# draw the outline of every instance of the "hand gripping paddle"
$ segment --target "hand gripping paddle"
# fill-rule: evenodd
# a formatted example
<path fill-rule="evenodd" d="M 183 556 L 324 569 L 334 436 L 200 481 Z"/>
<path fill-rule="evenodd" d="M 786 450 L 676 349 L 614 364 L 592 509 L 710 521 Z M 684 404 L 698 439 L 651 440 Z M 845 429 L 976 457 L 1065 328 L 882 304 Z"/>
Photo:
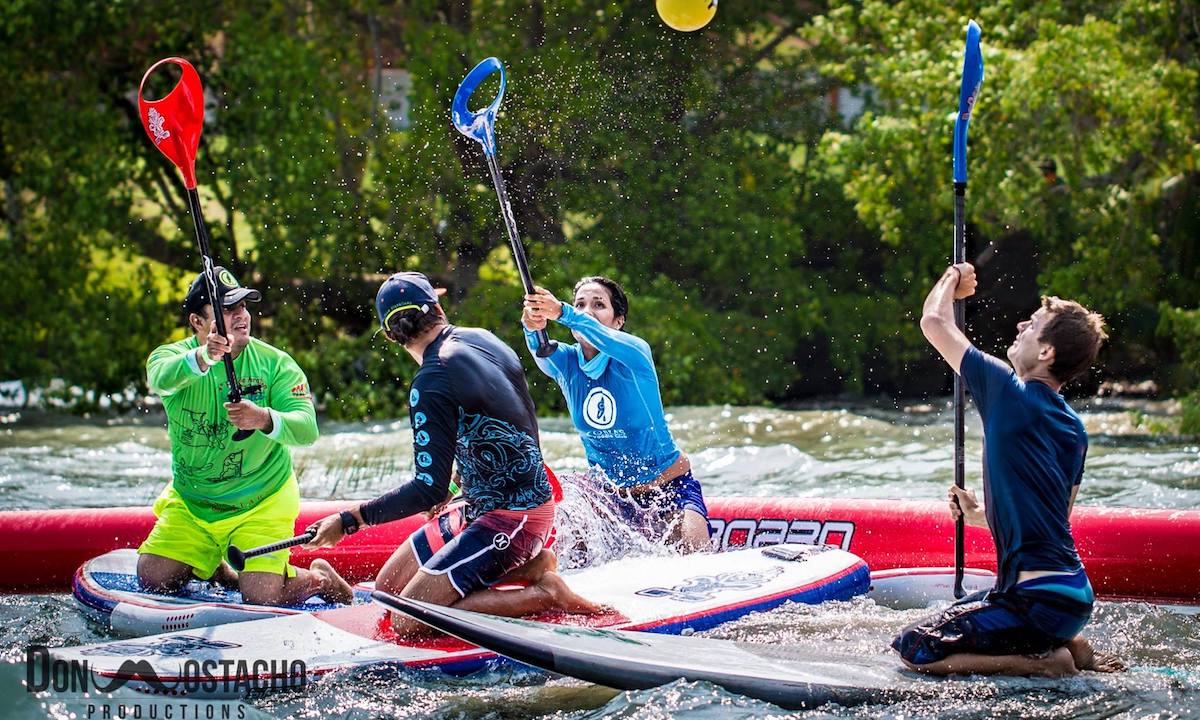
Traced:
<path fill-rule="evenodd" d="M 482 61 L 469 72 L 456 91 L 452 106 L 452 123 L 462 134 L 479 142 L 483 150 L 500 204 L 507 231 L 510 247 L 526 294 L 534 293 L 534 287 L 501 172 L 495 156 L 496 144 L 494 128 L 495 118 L 506 89 L 506 77 L 503 65 L 497 58 L 491 57 Z M 473 112 L 468 109 L 467 103 L 472 94 L 486 78 L 496 72 L 500 72 L 500 86 L 497 95 L 486 108 Z M 557 343 L 549 339 L 546 329 L 536 331 L 538 346 L 536 353 L 538 357 L 548 357 L 556 350 Z"/>
<path fill-rule="evenodd" d="M 189 209 L 194 222 L 195 233 L 202 258 L 217 331 L 223 337 L 228 337 L 223 317 L 223 294 L 219 294 L 215 277 L 209 235 L 202 215 L 196 186 L 195 159 L 203 126 L 204 104 L 203 90 L 198 74 L 190 63 L 182 58 L 170 57 L 159 61 L 149 68 L 143 76 L 138 92 L 139 113 L 144 127 L 153 144 L 182 172 L 187 194 Z M 147 80 L 157 69 L 168 63 L 178 65 L 183 74 L 177 85 L 162 99 L 148 101 L 143 94 Z M 228 388 L 228 401 L 234 403 L 241 402 L 241 391 L 230 354 L 226 354 L 223 359 Z M 241 441 L 253 434 L 253 430 L 238 429 L 233 436 L 234 441 Z"/>

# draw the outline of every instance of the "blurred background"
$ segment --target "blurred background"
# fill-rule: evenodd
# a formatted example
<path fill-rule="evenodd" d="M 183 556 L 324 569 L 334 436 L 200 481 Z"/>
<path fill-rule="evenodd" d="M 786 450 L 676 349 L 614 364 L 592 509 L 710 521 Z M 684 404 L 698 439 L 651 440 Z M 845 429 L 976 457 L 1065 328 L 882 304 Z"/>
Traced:
<path fill-rule="evenodd" d="M 948 393 L 949 376 L 922 339 L 917 322 L 927 288 L 948 262 L 952 238 L 951 145 L 966 21 L 982 26 L 986 74 L 970 132 L 968 256 L 979 268 L 982 290 L 968 305 L 972 337 L 988 352 L 1001 354 L 1042 293 L 1077 299 L 1108 317 L 1111 339 L 1094 374 L 1068 388 L 1075 396 L 1119 392 L 1182 398 L 1182 430 L 1200 432 L 1200 99 L 1200 9 L 1190 0 L 1038 1 L 1025 3 L 729 1 L 706 28 L 686 34 L 663 25 L 649 0 L 130 2 L 5 0 L 0 9 L 0 382 L 6 404 L 117 410 L 143 406 L 145 357 L 158 344 L 183 337 L 178 304 L 200 266 L 179 172 L 152 148 L 137 117 L 136 90 L 146 68 L 167 55 L 187 57 L 202 75 L 208 108 L 196 172 L 217 260 L 264 294 L 253 332 L 297 357 L 327 418 L 349 421 L 402 416 L 413 363 L 374 334 L 373 298 L 380 279 L 397 269 L 419 269 L 450 290 L 445 307 L 454 323 L 488 327 L 518 348 L 521 291 L 483 156 L 448 121 L 453 90 L 475 62 L 494 54 L 508 67 L 508 89 L 497 124 L 498 152 L 535 279 L 564 298 L 583 275 L 607 274 L 623 283 L 632 298 L 628 328 L 653 346 L 668 405 L 793 403 L 831 396 L 912 399 Z M 529 372 L 541 415 L 563 411 L 562 398 L 550 380 Z M 150 82 L 151 95 L 168 92 L 174 79 L 167 72 Z"/>

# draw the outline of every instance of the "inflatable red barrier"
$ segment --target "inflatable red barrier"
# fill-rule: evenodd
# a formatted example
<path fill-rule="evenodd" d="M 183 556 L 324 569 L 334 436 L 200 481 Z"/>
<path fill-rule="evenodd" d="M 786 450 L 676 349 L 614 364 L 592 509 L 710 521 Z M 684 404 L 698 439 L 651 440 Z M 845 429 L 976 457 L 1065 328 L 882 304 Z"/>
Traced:
<path fill-rule="evenodd" d="M 709 504 L 714 536 L 722 548 L 768 545 L 786 541 L 837 545 L 864 558 L 872 570 L 953 564 L 953 528 L 943 503 L 848 499 L 836 500 L 716 497 Z M 1100 598 L 1200 605 L 1200 510 L 1164 510 L 1127 508 L 1077 507 L 1071 519 L 1077 546 Z M 0 592 L 68 591 L 74 571 L 89 558 L 117 548 L 138 546 L 155 520 L 148 507 L 104 509 L 17 511 L 0 512 Z M 393 550 L 421 523 L 418 517 L 362 530 L 335 547 L 318 553 L 294 552 L 294 563 L 305 567 L 317 555 L 328 559 L 352 582 L 371 578 Z M 987 530 L 968 527 L 966 538 L 966 565 L 995 569 L 994 548 Z M 351 504 L 347 502 L 305 503 L 296 529 Z"/>

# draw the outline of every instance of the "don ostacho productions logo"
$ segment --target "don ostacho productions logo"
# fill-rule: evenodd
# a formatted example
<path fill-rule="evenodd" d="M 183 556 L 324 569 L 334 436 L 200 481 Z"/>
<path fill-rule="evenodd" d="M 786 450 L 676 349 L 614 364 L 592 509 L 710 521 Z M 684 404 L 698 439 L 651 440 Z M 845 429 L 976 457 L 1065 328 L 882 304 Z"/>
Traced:
<path fill-rule="evenodd" d="M 165 697 L 237 697 L 253 691 L 303 689 L 308 683 L 308 671 L 304 660 L 268 659 L 184 659 L 178 667 L 177 674 L 165 677 L 143 658 L 125 658 L 115 670 L 110 664 L 95 668 L 85 659 L 68 659 L 55 657 L 47 646 L 33 645 L 26 648 L 26 690 L 31 693 L 51 691 L 58 693 L 110 693 L 125 687 L 143 693 Z"/>

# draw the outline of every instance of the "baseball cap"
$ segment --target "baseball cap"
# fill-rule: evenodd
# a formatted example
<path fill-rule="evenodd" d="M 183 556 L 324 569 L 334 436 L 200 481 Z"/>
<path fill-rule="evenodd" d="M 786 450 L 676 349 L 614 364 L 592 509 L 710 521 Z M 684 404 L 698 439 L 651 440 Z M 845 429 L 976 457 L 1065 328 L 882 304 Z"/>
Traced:
<path fill-rule="evenodd" d="M 233 274 L 223 266 L 214 266 L 213 272 L 218 288 L 218 292 L 222 294 L 224 307 L 229 307 L 233 306 L 244 300 L 252 302 L 259 302 L 262 298 L 261 292 L 256 289 L 242 287 Z M 183 307 L 188 313 L 200 313 L 205 304 L 211 304 L 206 274 L 202 271 L 192 283 L 184 300 Z"/>
<path fill-rule="evenodd" d="M 381 284 L 376 297 L 376 310 L 381 327 L 386 329 L 389 319 L 397 313 L 414 308 L 425 312 L 438 303 L 438 296 L 445 292 L 442 288 L 435 289 L 424 274 L 417 272 L 399 272 L 390 276 Z"/>

